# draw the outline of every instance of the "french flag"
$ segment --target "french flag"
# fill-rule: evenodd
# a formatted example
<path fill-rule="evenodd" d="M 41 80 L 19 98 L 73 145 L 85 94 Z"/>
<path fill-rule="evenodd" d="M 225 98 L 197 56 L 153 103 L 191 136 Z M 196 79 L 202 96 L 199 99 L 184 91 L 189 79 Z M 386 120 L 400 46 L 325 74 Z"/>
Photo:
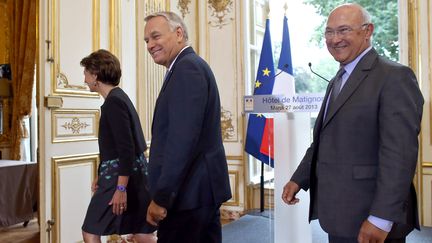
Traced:
<path fill-rule="evenodd" d="M 266 118 L 264 114 L 250 114 L 248 122 L 245 147 L 245 151 L 257 159 L 273 167 L 274 166 L 273 129 L 273 118 Z M 272 94 L 275 78 L 273 56 L 270 33 L 269 20 L 266 20 L 266 26 L 263 41 L 254 89 L 254 95 L 265 95 Z"/>
<path fill-rule="evenodd" d="M 291 53 L 289 32 L 286 15 L 284 16 L 283 27 L 283 34 L 281 50 L 278 66 L 276 73 L 274 71 L 273 64 L 273 58 L 269 28 L 269 20 L 267 20 L 265 33 L 263 43 L 255 86 L 254 95 L 266 94 L 283 95 L 289 97 L 295 96 L 295 84 L 293 74 L 293 69 L 291 57 Z M 274 167 L 274 122 L 273 118 L 265 117 L 264 114 L 251 114 L 249 117 L 246 139 L 245 151 L 264 163 Z"/>
<path fill-rule="evenodd" d="M 281 50 L 278 66 L 277 75 L 275 78 L 272 94 L 279 95 L 283 95 L 291 98 L 291 97 L 295 95 L 295 83 L 293 75 L 293 69 L 291 57 L 290 39 L 287 18 L 288 17 L 284 16 L 283 27 L 283 34 Z"/>

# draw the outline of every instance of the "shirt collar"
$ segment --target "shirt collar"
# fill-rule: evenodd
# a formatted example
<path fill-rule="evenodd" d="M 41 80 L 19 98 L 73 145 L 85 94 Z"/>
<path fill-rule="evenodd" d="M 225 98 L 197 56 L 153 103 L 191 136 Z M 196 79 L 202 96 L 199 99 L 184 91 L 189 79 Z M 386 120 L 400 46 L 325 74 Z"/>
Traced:
<path fill-rule="evenodd" d="M 173 65 L 178 57 L 185 49 L 189 47 L 189 45 L 186 45 L 186 46 L 182 48 L 173 61 L 170 65 L 168 69 L 168 71 L 170 71 Z"/>
<path fill-rule="evenodd" d="M 349 77 L 350 75 L 358 63 L 364 55 L 372 49 L 372 46 L 370 46 L 364 50 L 360 55 L 356 57 L 353 61 L 346 65 L 344 67 L 345 70 Z"/>

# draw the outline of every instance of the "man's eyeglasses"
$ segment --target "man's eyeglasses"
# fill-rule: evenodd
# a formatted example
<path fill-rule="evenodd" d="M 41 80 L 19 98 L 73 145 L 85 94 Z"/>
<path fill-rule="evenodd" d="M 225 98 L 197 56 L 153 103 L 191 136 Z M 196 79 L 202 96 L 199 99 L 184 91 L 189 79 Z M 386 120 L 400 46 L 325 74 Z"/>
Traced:
<path fill-rule="evenodd" d="M 336 35 L 342 37 L 346 36 L 354 30 L 357 29 L 362 29 L 367 26 L 369 25 L 369 23 L 365 23 L 360 26 L 355 28 L 353 27 L 347 26 L 343 26 L 335 30 L 331 29 L 326 29 L 324 33 L 325 38 L 327 39 L 331 39 L 335 37 Z"/>

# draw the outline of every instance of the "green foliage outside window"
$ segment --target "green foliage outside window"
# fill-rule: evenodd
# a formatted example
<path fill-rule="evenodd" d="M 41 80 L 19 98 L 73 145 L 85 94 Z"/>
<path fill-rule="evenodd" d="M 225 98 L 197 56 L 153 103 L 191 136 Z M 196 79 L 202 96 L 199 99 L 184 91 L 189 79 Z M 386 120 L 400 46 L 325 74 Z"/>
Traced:
<path fill-rule="evenodd" d="M 374 47 L 378 53 L 392 60 L 399 60 L 398 25 L 398 0 L 357 0 L 356 2 L 364 7 L 370 13 L 372 22 L 375 28 L 372 40 Z M 317 26 L 314 34 L 311 38 L 311 42 L 325 49 L 324 31 L 329 13 L 337 6 L 350 1 L 338 0 L 304 0 L 304 3 L 315 7 L 317 14 L 325 17 L 321 25 Z M 296 82 L 296 89 L 297 93 L 312 92 L 324 92 L 328 83 L 316 76 L 311 74 L 310 70 L 299 67 L 293 69 Z M 333 59 L 325 59 L 313 64 L 313 69 L 323 76 L 329 79 L 333 77 L 335 72 L 335 64 Z"/>
<path fill-rule="evenodd" d="M 399 51 L 398 34 L 398 0 L 357 0 L 356 2 L 364 7 L 370 14 L 375 27 L 373 38 L 373 45 L 377 51 L 379 53 L 393 60 L 398 60 Z M 327 17 L 332 10 L 337 6 L 348 1 L 338 0 L 331 1 L 325 0 L 304 0 L 304 3 L 312 5 L 316 8 L 318 14 L 322 16 Z M 326 25 L 326 19 L 316 30 L 313 40 L 322 45 L 324 45 L 323 33 Z"/>

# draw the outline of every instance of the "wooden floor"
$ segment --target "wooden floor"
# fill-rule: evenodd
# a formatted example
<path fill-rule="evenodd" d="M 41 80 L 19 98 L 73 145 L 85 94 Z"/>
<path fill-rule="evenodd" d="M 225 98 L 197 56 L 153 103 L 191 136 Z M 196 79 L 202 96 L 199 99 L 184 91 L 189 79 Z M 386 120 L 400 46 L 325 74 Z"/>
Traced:
<path fill-rule="evenodd" d="M 27 227 L 23 227 L 22 223 L 4 228 L 0 228 L 0 243 L 39 243 L 39 226 L 36 219 L 30 221 Z M 234 220 L 225 219 L 221 219 L 221 224 L 223 225 L 231 222 Z"/>
<path fill-rule="evenodd" d="M 38 223 L 36 219 L 30 221 L 28 225 L 25 228 L 22 223 L 8 227 L 0 228 L 0 242 L 3 243 L 39 243 L 39 227 Z"/>

